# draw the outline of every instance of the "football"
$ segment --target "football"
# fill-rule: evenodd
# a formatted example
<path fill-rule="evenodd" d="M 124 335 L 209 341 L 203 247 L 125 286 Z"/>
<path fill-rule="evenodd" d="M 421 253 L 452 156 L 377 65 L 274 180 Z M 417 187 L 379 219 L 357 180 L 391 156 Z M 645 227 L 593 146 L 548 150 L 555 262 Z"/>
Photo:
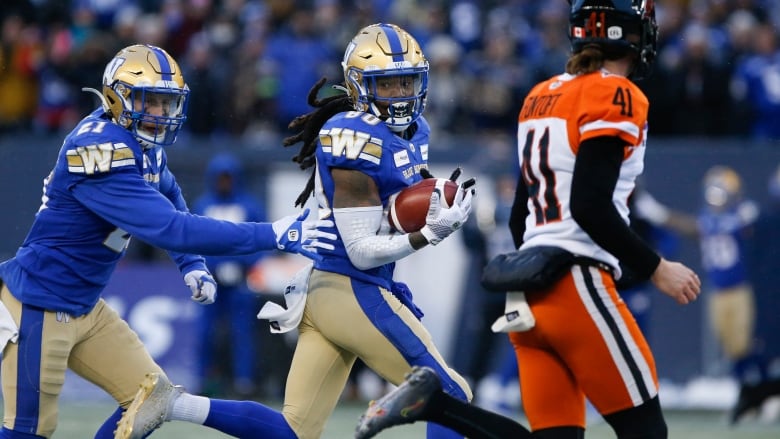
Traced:
<path fill-rule="evenodd" d="M 444 196 L 442 202 L 442 207 L 451 207 L 458 189 L 458 184 L 450 180 L 442 178 L 427 178 L 403 189 L 391 200 L 388 218 L 391 226 L 396 230 L 405 233 L 417 232 L 425 225 L 425 221 L 428 211 L 431 195 L 434 189 L 439 189 Z"/>

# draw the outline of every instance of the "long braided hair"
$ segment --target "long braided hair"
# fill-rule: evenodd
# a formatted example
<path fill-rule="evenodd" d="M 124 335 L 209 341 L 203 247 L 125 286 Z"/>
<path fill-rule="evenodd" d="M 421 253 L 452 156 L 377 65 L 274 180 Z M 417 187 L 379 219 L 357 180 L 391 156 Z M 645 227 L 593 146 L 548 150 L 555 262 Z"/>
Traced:
<path fill-rule="evenodd" d="M 302 141 L 301 147 L 297 155 L 291 159 L 299 165 L 300 169 L 305 170 L 316 164 L 315 150 L 320 130 L 327 120 L 337 113 L 354 110 L 353 101 L 347 94 L 344 87 L 334 86 L 335 89 L 342 90 L 342 92 L 319 100 L 317 96 L 320 90 L 328 78 L 322 77 L 310 90 L 308 96 L 308 104 L 316 109 L 311 112 L 297 117 L 289 123 L 288 128 L 292 130 L 300 130 L 297 134 L 287 137 L 282 141 L 285 148 Z M 313 170 L 304 189 L 299 195 L 295 202 L 295 206 L 303 206 L 312 194 L 315 184 L 315 170 Z"/>

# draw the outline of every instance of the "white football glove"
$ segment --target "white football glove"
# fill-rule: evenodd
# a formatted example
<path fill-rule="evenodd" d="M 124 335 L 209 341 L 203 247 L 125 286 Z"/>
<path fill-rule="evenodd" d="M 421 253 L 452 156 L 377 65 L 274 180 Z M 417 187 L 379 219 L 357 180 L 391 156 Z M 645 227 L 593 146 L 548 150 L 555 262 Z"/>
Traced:
<path fill-rule="evenodd" d="M 326 240 L 336 241 L 336 234 L 318 230 L 321 228 L 334 228 L 334 222 L 330 220 L 321 220 L 304 222 L 309 213 L 308 207 L 299 215 L 292 215 L 286 216 L 272 223 L 272 227 L 276 236 L 277 248 L 282 251 L 300 254 L 314 260 L 319 260 L 320 256 L 317 253 L 318 248 L 330 250 L 334 250 L 334 245 L 325 241 Z"/>
<path fill-rule="evenodd" d="M 200 270 L 194 270 L 184 274 L 184 283 L 191 289 L 192 293 L 191 299 L 194 301 L 205 305 L 215 303 L 217 292 L 217 284 L 211 274 L 206 271 Z"/>
<path fill-rule="evenodd" d="M 472 199 L 474 192 L 470 187 L 473 185 L 473 181 L 466 189 L 462 184 L 459 188 L 451 207 L 445 209 L 441 204 L 441 196 L 437 190 L 433 191 L 426 219 L 426 224 L 420 231 L 430 244 L 436 245 L 452 233 L 461 228 L 468 218 L 472 208 Z"/>

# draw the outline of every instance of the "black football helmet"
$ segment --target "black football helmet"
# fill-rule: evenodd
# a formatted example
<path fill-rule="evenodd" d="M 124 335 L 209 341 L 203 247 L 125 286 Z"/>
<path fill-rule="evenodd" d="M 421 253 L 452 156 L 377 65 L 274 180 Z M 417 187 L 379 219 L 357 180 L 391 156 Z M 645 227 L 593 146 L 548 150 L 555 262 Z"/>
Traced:
<path fill-rule="evenodd" d="M 587 45 L 596 44 L 603 48 L 608 58 L 612 56 L 621 57 L 628 51 L 634 52 L 638 55 L 635 67 L 630 76 L 635 79 L 640 79 L 648 76 L 656 57 L 658 28 L 655 18 L 654 0 L 569 0 L 571 7 L 569 21 L 569 36 L 574 54 L 580 51 Z"/>

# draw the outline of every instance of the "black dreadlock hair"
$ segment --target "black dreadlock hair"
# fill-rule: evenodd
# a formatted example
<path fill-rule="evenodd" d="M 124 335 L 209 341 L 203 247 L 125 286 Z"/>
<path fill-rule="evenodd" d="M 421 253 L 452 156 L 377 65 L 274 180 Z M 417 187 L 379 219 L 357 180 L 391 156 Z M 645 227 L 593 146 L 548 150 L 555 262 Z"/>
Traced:
<path fill-rule="evenodd" d="M 288 128 L 292 130 L 300 130 L 297 134 L 283 139 L 283 144 L 286 148 L 299 142 L 303 142 L 298 154 L 291 159 L 298 164 L 301 169 L 305 170 L 313 166 L 316 162 L 314 154 L 320 130 L 327 120 L 337 113 L 355 110 L 351 98 L 345 93 L 341 93 L 319 100 L 317 98 L 318 93 L 328 78 L 322 77 L 310 90 L 308 96 L 308 104 L 316 109 L 311 112 L 297 117 L 289 123 Z M 312 194 L 315 184 L 315 172 L 314 169 L 304 189 L 295 201 L 295 206 L 303 206 Z M 333 86 L 340 91 L 343 87 Z"/>

